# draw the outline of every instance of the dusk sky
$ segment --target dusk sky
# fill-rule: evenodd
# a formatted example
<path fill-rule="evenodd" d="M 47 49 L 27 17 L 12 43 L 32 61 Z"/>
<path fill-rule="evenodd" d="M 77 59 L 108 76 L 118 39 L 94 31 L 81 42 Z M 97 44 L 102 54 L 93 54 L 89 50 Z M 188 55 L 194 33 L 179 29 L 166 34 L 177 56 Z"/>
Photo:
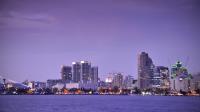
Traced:
<path fill-rule="evenodd" d="M 95 0 L 87 1 L 89 0 L 69 0 L 13 0 L 0 0 L 0 75 L 16 81 L 33 80 L 45 81 L 48 79 L 59 79 L 61 65 L 70 65 L 74 61 L 79 61 L 84 60 L 91 61 L 92 65 L 99 67 L 99 76 L 104 77 L 111 72 L 121 72 L 127 75 L 132 75 L 137 79 L 137 55 L 143 51 L 147 52 L 156 66 L 160 65 L 169 67 L 179 59 L 187 66 L 190 73 L 195 73 L 200 72 L 200 4 L 199 0 Z"/>

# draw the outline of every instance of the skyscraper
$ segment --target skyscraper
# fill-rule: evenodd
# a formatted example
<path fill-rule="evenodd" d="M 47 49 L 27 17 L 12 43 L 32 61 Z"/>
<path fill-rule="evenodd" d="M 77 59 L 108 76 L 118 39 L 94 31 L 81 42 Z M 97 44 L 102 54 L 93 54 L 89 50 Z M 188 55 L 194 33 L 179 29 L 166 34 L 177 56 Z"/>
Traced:
<path fill-rule="evenodd" d="M 82 83 L 89 83 L 87 82 L 91 81 L 90 75 L 91 73 L 91 63 L 87 61 L 81 61 L 81 77 Z"/>
<path fill-rule="evenodd" d="M 133 83 L 134 79 L 133 76 L 129 75 L 127 76 L 125 76 L 123 84 L 124 88 L 125 88 L 129 89 L 133 87 Z"/>
<path fill-rule="evenodd" d="M 113 82 L 113 87 L 118 86 L 116 87 L 122 88 L 123 84 L 123 75 L 120 73 L 116 73 L 115 75 L 114 73 Z"/>
<path fill-rule="evenodd" d="M 139 53 L 138 60 L 138 87 L 141 89 L 146 89 L 151 87 L 151 80 L 153 76 L 153 70 L 154 66 L 152 60 L 148 55 L 147 53 L 143 52 L 140 54 Z"/>
<path fill-rule="evenodd" d="M 61 69 L 61 79 L 65 82 L 70 83 L 68 82 L 72 81 L 72 67 L 70 66 L 62 66 Z"/>
<path fill-rule="evenodd" d="M 80 82 L 82 78 L 81 77 L 81 66 L 80 62 L 72 62 L 72 76 L 73 82 L 78 83 Z"/>
<path fill-rule="evenodd" d="M 154 74 L 152 80 L 151 84 L 152 82 L 152 87 L 165 89 L 169 89 L 170 88 L 170 84 L 169 69 L 167 67 L 161 66 L 156 66 L 154 69 Z"/>
<path fill-rule="evenodd" d="M 183 66 L 182 62 L 178 61 L 177 60 L 176 64 L 173 65 L 171 69 L 171 85 L 173 90 L 180 91 L 180 90 L 183 91 L 189 91 L 190 89 L 190 83 L 192 76 L 193 75 L 189 74 L 187 68 Z"/>
<path fill-rule="evenodd" d="M 90 75 L 92 82 L 92 83 L 97 84 L 98 82 L 98 67 L 92 67 L 91 70 L 91 77 Z"/>

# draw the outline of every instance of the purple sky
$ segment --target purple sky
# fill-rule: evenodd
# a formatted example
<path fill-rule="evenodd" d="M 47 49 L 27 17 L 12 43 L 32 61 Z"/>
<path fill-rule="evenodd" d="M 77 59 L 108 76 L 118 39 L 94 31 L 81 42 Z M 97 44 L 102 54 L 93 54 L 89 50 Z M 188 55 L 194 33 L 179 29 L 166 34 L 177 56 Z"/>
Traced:
<path fill-rule="evenodd" d="M 126 0 L 99 0 L 94 3 L 94 0 L 88 1 L 82 0 L 74 2 L 65 0 L 59 0 L 59 2 L 47 0 L 36 1 L 34 0 L 0 0 L 0 75 L 18 81 L 23 81 L 26 79 L 33 80 L 46 81 L 47 79 L 60 78 L 60 68 L 62 64 L 69 65 L 74 61 L 86 60 L 91 61 L 93 65 L 99 66 L 99 70 L 100 78 L 111 72 L 122 72 L 127 75 L 127 74 L 136 76 L 137 72 L 137 55 L 142 51 L 148 52 L 155 65 L 171 66 L 177 59 L 183 60 L 189 69 L 189 72 L 193 73 L 200 72 L 200 12 L 199 14 L 200 4 L 199 0 Z"/>

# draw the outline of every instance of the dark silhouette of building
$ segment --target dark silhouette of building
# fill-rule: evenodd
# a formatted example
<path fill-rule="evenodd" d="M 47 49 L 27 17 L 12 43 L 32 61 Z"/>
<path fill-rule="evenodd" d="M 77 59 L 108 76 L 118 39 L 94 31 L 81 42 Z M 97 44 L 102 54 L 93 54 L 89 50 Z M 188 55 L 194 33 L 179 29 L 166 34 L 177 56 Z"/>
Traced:
<path fill-rule="evenodd" d="M 66 82 L 68 83 L 72 81 L 72 67 L 70 66 L 62 66 L 61 71 L 61 79 Z"/>
<path fill-rule="evenodd" d="M 139 53 L 138 60 L 138 87 L 141 89 L 146 89 L 151 88 L 151 81 L 153 77 L 153 73 L 154 65 L 152 60 L 148 55 L 147 53 L 143 52 L 140 54 Z"/>
<path fill-rule="evenodd" d="M 92 83 L 97 84 L 98 82 L 98 67 L 92 67 L 91 70 L 91 76 L 90 76 Z"/>
<path fill-rule="evenodd" d="M 72 62 L 72 76 L 73 82 L 77 83 L 81 82 L 81 78 L 82 80 L 81 75 L 81 66 L 80 62 Z"/>
<path fill-rule="evenodd" d="M 87 82 L 91 81 L 91 76 L 90 78 L 91 70 L 91 63 L 87 61 L 81 61 L 81 71 L 82 83 L 89 83 Z"/>

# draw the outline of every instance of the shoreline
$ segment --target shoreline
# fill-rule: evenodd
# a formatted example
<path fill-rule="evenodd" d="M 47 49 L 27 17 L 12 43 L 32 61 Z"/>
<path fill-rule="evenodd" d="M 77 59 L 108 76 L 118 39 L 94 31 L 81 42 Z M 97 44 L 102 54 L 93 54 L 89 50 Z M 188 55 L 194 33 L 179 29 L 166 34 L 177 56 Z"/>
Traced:
<path fill-rule="evenodd" d="M 148 95 L 134 94 L 0 94 L 0 96 L 173 96 L 171 97 L 176 96 L 181 96 L 192 97 L 196 96 L 194 97 L 200 97 L 200 95 Z"/>

